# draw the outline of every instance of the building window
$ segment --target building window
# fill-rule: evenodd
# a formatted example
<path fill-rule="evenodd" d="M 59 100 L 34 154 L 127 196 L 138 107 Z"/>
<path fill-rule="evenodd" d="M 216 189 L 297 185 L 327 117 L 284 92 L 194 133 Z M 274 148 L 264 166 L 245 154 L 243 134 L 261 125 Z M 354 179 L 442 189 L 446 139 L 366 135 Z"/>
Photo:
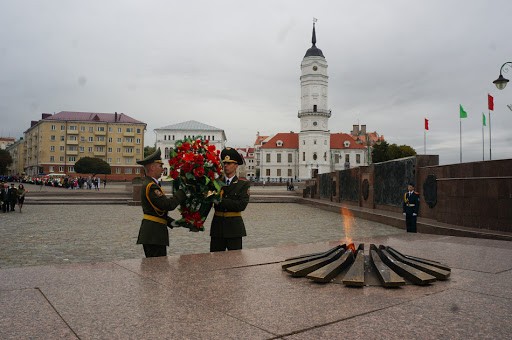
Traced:
<path fill-rule="evenodd" d="M 134 132 L 134 128 L 132 127 L 127 127 L 126 130 L 126 132 L 130 132 L 128 133 Z"/>
<path fill-rule="evenodd" d="M 316 145 L 317 143 L 317 141 L 315 139 L 313 144 Z"/>
<path fill-rule="evenodd" d="M 69 166 L 68 168 L 68 172 L 74 172 L 74 166 Z"/>
<path fill-rule="evenodd" d="M 89 132 L 93 132 L 94 130 L 94 128 L 93 127 L 89 127 Z"/>
<path fill-rule="evenodd" d="M 54 166 L 49 166 L 49 172 L 54 172 Z"/>
<path fill-rule="evenodd" d="M 68 159 L 69 162 L 75 162 L 76 161 L 76 157 L 74 156 L 69 156 Z"/>
<path fill-rule="evenodd" d="M 50 161 L 53 162 L 54 162 L 54 156 L 50 156 Z"/>
<path fill-rule="evenodd" d="M 93 142 L 93 137 L 88 137 L 88 141 L 91 142 Z"/>
<path fill-rule="evenodd" d="M 340 160 L 340 158 L 339 154 L 335 154 L 334 156 L 334 160 L 336 164 L 339 164 Z"/>
<path fill-rule="evenodd" d="M 65 125 L 61 125 L 61 131 L 65 130 Z"/>
<path fill-rule="evenodd" d="M 116 152 L 119 153 L 121 152 L 121 148 L 116 148 Z"/>
<path fill-rule="evenodd" d="M 125 158 L 125 164 L 132 164 L 132 158 Z"/>
<path fill-rule="evenodd" d="M 361 155 L 360 154 L 356 154 L 356 163 L 359 164 L 360 164 L 361 160 Z"/>
<path fill-rule="evenodd" d="M 281 169 L 277 169 L 277 177 L 281 177 Z"/>
<path fill-rule="evenodd" d="M 281 154 L 278 153 L 277 156 L 277 163 L 281 163 Z"/>
<path fill-rule="evenodd" d="M 120 174 L 121 172 L 121 168 L 116 168 L 116 174 Z"/>
<path fill-rule="evenodd" d="M 316 112 L 317 112 L 317 105 L 313 105 L 313 111 Z"/>
<path fill-rule="evenodd" d="M 58 170 L 59 168 L 59 172 L 64 172 L 64 166 L 59 166 Z"/>
<path fill-rule="evenodd" d="M 82 153 L 84 153 L 84 149 L 86 149 L 82 146 L 80 146 L 79 151 Z"/>
<path fill-rule="evenodd" d="M 77 131 L 78 129 L 79 128 L 75 125 L 70 125 L 68 128 L 68 130 L 73 131 Z"/>
<path fill-rule="evenodd" d="M 93 147 L 88 147 L 88 151 L 89 153 L 93 152 Z"/>
<path fill-rule="evenodd" d="M 98 131 L 104 132 L 105 131 L 105 127 L 101 126 L 98 126 L 97 128 L 97 132 Z"/>
<path fill-rule="evenodd" d="M 348 163 L 350 162 L 350 155 L 349 154 L 345 154 L 345 162 Z"/>
<path fill-rule="evenodd" d="M 132 174 L 132 168 L 125 168 L 125 174 Z"/>
<path fill-rule="evenodd" d="M 292 154 L 290 153 L 288 153 L 288 163 L 292 163 Z"/>
<path fill-rule="evenodd" d="M 313 155 L 313 160 L 317 160 L 317 154 L 316 151 Z"/>
<path fill-rule="evenodd" d="M 141 170 L 140 167 L 138 167 L 135 169 L 135 173 L 138 174 L 140 174 L 141 171 L 139 170 Z"/>
<path fill-rule="evenodd" d="M 85 126 L 81 126 L 80 129 L 81 132 L 85 132 L 86 128 L 85 130 Z"/>
<path fill-rule="evenodd" d="M 124 152 L 127 153 L 133 153 L 133 148 L 129 147 L 125 147 Z"/>
<path fill-rule="evenodd" d="M 113 138 L 111 137 L 109 137 L 108 140 L 109 143 L 112 143 L 113 142 Z"/>
<path fill-rule="evenodd" d="M 271 162 L 271 154 L 269 153 L 267 154 L 266 155 L 266 162 L 269 163 Z"/>
<path fill-rule="evenodd" d="M 270 169 L 266 169 L 266 176 L 270 176 Z"/>
<path fill-rule="evenodd" d="M 83 136 L 81 136 L 80 139 L 81 142 L 85 142 L 85 137 Z"/>
<path fill-rule="evenodd" d="M 59 149 L 60 151 L 64 151 L 65 147 L 64 146 L 60 146 Z"/>
<path fill-rule="evenodd" d="M 212 141 L 216 140 L 215 139 L 215 136 L 213 134 L 212 136 Z"/>
<path fill-rule="evenodd" d="M 306 156 L 304 151 L 303 154 L 303 161 L 306 161 Z"/>
<path fill-rule="evenodd" d="M 139 138 L 136 139 L 136 144 L 141 144 L 141 139 Z M 174 141 L 174 138 L 173 139 Z"/>
<path fill-rule="evenodd" d="M 305 145 L 306 144 L 304 139 L 303 141 L 303 145 Z"/>
<path fill-rule="evenodd" d="M 110 132 L 112 132 L 112 127 L 109 127 L 108 130 Z"/>
<path fill-rule="evenodd" d="M 136 133 L 140 134 L 141 133 L 141 129 L 139 128 L 137 128 L 136 131 Z"/>
<path fill-rule="evenodd" d="M 167 139 L 167 135 L 164 135 L 164 141 L 168 140 Z"/>
<path fill-rule="evenodd" d="M 50 146 L 50 151 L 53 152 L 55 151 L 55 146 Z"/>
<path fill-rule="evenodd" d="M 64 162 L 64 156 L 60 156 L 59 159 L 60 162 Z M 63 171 L 62 169 L 61 171 Z"/>
<path fill-rule="evenodd" d="M 112 153 L 112 147 L 109 147 L 108 149 L 108 153 Z"/>
<path fill-rule="evenodd" d="M 51 130 L 54 131 L 56 130 L 56 125 L 51 125 Z"/>
<path fill-rule="evenodd" d="M 64 141 L 65 140 L 65 136 L 63 135 L 61 136 L 60 137 L 60 141 Z"/>
<path fill-rule="evenodd" d="M 68 140 L 72 141 L 76 141 L 78 140 L 77 136 L 73 135 L 69 135 L 71 136 L 68 136 Z"/>
<path fill-rule="evenodd" d="M 105 136 L 97 136 L 97 141 L 105 141 Z"/>
<path fill-rule="evenodd" d="M 117 164 L 121 164 L 121 158 L 117 158 L 116 161 Z"/>
<path fill-rule="evenodd" d="M 55 135 L 51 135 L 50 139 L 51 141 L 55 141 L 56 140 L 56 136 Z"/>
<path fill-rule="evenodd" d="M 287 175 L 288 177 L 292 177 L 292 169 L 288 169 L 288 174 Z"/>

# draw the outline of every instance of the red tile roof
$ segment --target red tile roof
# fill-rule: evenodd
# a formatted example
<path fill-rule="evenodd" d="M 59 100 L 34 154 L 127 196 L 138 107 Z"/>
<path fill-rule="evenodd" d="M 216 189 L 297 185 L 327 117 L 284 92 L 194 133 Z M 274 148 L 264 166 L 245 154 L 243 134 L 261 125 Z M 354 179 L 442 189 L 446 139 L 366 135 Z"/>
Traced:
<path fill-rule="evenodd" d="M 332 135 L 331 133 L 330 144 L 330 148 L 333 149 L 364 149 L 366 148 L 365 144 L 360 144 L 355 142 L 354 138 L 350 135 L 345 133 L 333 133 Z M 345 141 L 348 141 L 350 143 L 348 147 L 345 147 Z"/>
<path fill-rule="evenodd" d="M 298 149 L 299 143 L 298 133 L 278 133 L 272 137 L 268 142 L 261 147 L 263 149 Z M 278 141 L 283 142 L 282 146 L 277 146 Z"/>
<path fill-rule="evenodd" d="M 254 144 L 255 145 L 261 145 L 263 141 L 269 137 L 270 136 L 257 136 L 256 140 Z"/>
<path fill-rule="evenodd" d="M 124 113 L 117 113 L 117 121 L 115 120 L 116 114 L 114 113 L 104 113 L 82 112 L 78 112 L 62 111 L 52 115 L 43 119 L 44 120 L 72 121 L 88 121 L 105 122 L 130 123 L 145 124 L 145 123 L 132 118 Z"/>

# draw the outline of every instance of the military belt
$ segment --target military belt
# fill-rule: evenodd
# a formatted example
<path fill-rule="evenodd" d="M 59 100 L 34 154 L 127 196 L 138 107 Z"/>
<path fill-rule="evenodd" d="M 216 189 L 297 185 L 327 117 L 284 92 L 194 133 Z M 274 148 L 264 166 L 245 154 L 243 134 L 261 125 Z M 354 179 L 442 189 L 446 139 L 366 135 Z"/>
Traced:
<path fill-rule="evenodd" d="M 159 223 L 166 225 L 167 225 L 167 220 L 165 218 L 161 218 L 159 217 L 147 214 L 144 214 L 143 216 L 143 220 L 144 219 Z"/>
<path fill-rule="evenodd" d="M 225 212 L 215 211 L 215 216 L 226 217 L 242 217 L 241 212 Z"/>
<path fill-rule="evenodd" d="M 406 206 L 410 207 L 414 207 L 416 205 L 414 204 L 406 204 Z"/>

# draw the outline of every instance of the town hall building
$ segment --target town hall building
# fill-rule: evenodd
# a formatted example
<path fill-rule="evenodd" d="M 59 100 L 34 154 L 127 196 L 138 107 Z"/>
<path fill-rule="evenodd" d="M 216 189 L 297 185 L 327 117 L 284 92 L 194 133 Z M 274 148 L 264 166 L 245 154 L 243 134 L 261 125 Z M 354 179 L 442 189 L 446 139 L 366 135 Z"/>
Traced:
<path fill-rule="evenodd" d="M 301 73 L 300 80 L 301 92 L 300 109 L 297 114 L 300 121 L 300 132 L 277 133 L 273 136 L 262 136 L 258 135 L 255 143 L 257 175 L 261 180 L 274 181 L 300 180 L 311 179 L 318 174 L 331 172 L 358 166 L 368 165 L 372 145 L 384 138 L 375 132 L 367 133 L 365 125 L 354 125 L 354 129 L 351 134 L 343 133 L 331 133 L 329 129 L 329 119 L 332 113 L 328 105 L 328 64 L 322 52 L 316 45 L 316 39 L 315 24 L 313 24 L 312 39 L 312 47 L 307 50 L 301 64 Z"/>

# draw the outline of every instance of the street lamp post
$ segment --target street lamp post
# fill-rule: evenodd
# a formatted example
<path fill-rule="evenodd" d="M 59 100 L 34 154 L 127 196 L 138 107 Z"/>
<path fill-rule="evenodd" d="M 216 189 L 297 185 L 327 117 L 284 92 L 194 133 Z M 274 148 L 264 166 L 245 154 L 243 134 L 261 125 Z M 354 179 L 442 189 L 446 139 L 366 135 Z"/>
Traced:
<path fill-rule="evenodd" d="M 512 62 L 506 62 L 501 66 L 500 71 L 499 78 L 494 81 L 493 82 L 499 90 L 503 90 L 506 86 L 509 81 L 509 80 L 503 77 L 502 74 L 503 69 L 505 66 L 505 65 L 509 64 L 508 68 L 509 67 L 512 67 Z"/>

